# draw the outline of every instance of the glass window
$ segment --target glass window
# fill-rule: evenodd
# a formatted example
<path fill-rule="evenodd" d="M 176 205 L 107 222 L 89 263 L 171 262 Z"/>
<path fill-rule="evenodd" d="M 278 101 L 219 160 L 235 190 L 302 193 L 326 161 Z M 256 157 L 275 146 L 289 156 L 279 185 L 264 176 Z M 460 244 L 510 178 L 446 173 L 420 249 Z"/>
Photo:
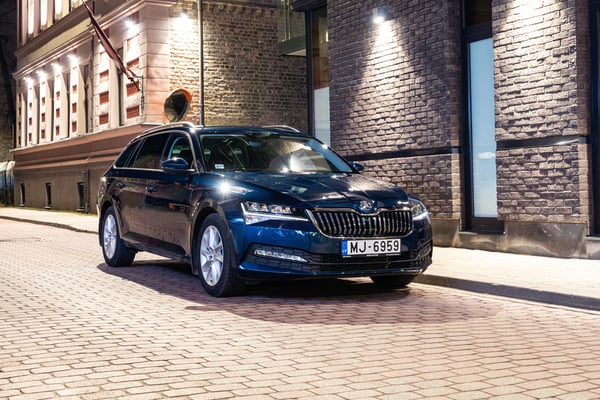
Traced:
<path fill-rule="evenodd" d="M 140 141 L 138 141 L 125 148 L 121 154 L 115 162 L 115 167 L 131 167 L 132 162 L 136 159 L 132 156 L 137 148 L 139 147 Z"/>
<path fill-rule="evenodd" d="M 330 143 L 330 115 L 329 92 L 329 68 L 328 45 L 328 29 L 327 12 L 326 7 L 320 7 L 312 12 L 311 18 L 312 24 L 312 64 L 313 80 L 312 84 L 313 90 L 313 124 L 315 137 L 328 144 Z"/>
<path fill-rule="evenodd" d="M 496 151 L 495 130 L 493 44 L 492 39 L 490 38 L 469 43 L 469 111 L 471 142 L 473 202 L 473 217 L 497 217 L 496 180 Z"/>
<path fill-rule="evenodd" d="M 302 12 L 292 11 L 291 9 L 290 0 L 278 0 L 278 41 L 280 54 L 295 55 L 306 55 L 305 20 L 305 14 Z"/>
<path fill-rule="evenodd" d="M 145 139 L 132 167 L 134 168 L 153 169 L 159 169 L 164 146 L 168 136 L 167 134 L 157 134 L 149 137 Z"/>
<path fill-rule="evenodd" d="M 181 133 L 175 133 L 171 135 L 171 136 L 167 145 L 163 161 L 169 159 L 177 158 L 181 158 L 185 160 L 190 168 L 194 168 L 195 163 L 193 162 L 194 160 L 193 153 L 190 142 L 187 136 Z"/>
<path fill-rule="evenodd" d="M 325 145 L 312 138 L 275 135 L 242 135 L 235 135 L 219 136 L 212 134 L 203 137 L 201 141 L 205 163 L 209 171 L 230 171 L 234 170 L 251 171 L 265 171 L 285 173 L 326 173 L 339 172 L 352 173 L 352 168 Z"/>

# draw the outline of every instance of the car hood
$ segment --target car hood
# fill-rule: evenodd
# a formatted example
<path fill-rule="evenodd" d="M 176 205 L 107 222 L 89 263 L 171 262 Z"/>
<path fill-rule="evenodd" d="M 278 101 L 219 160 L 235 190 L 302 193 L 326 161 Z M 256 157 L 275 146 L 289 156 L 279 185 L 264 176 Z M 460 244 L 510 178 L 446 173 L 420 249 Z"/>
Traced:
<path fill-rule="evenodd" d="M 405 191 L 389 183 L 358 174 L 341 173 L 335 174 L 272 174 L 243 172 L 245 173 L 232 173 L 229 178 L 242 183 L 251 190 L 260 192 L 259 197 L 267 196 L 265 201 L 280 202 L 289 202 L 290 196 L 297 205 L 307 208 L 321 207 L 332 208 L 352 208 L 364 212 L 368 212 L 380 208 L 396 207 L 408 201 L 408 196 Z"/>

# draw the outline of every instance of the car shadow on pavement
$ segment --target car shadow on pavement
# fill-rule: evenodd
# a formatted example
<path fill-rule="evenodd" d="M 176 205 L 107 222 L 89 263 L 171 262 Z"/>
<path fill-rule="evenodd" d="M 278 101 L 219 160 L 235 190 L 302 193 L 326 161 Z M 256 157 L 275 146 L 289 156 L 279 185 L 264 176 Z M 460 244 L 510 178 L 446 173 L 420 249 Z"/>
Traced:
<path fill-rule="evenodd" d="M 130 281 L 164 295 L 172 296 L 193 303 L 185 306 L 185 311 L 196 312 L 227 311 L 245 318 L 282 323 L 348 324 L 353 325 L 399 323 L 437 323 L 489 317 L 498 313 L 502 308 L 492 300 L 473 299 L 461 292 L 452 291 L 445 293 L 443 288 L 412 284 L 405 288 L 393 289 L 383 289 L 374 285 L 369 278 L 286 281 L 280 282 L 266 282 L 250 285 L 244 296 L 224 298 L 212 298 L 203 290 L 200 280 L 191 274 L 189 265 L 161 259 L 162 260 L 137 261 L 130 267 L 112 268 L 100 263 L 97 268 L 106 273 Z"/>

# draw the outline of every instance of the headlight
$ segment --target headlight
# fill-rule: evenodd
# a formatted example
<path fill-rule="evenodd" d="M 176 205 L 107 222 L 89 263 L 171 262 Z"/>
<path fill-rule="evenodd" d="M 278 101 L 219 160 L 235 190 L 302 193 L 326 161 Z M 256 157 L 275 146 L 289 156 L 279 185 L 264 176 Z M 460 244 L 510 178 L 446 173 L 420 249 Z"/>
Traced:
<path fill-rule="evenodd" d="M 295 208 L 289 206 L 274 204 L 247 201 L 241 204 L 245 223 L 249 225 L 269 220 L 305 221 L 308 220 L 301 209 Z"/>
<path fill-rule="evenodd" d="M 423 219 L 428 217 L 428 212 L 424 204 L 420 201 L 414 198 L 409 198 L 409 206 L 411 210 L 412 214 L 413 220 L 418 220 Z"/>

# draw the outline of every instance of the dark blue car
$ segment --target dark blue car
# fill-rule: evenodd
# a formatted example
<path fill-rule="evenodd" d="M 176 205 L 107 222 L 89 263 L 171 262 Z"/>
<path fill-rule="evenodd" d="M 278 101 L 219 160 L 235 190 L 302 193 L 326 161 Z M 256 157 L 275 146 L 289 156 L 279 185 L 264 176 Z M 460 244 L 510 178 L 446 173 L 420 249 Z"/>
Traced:
<path fill-rule="evenodd" d="M 360 173 L 361 166 L 349 163 L 315 138 L 287 128 L 197 127 L 186 122 L 154 128 L 133 139 L 102 177 L 98 195 L 99 238 L 106 264 L 115 267 L 131 264 L 137 251 L 146 251 L 191 264 L 192 274 L 199 276 L 205 290 L 212 296 L 228 296 L 242 293 L 247 283 L 265 280 L 348 277 L 369 276 L 375 284 L 390 287 L 404 287 L 431 264 L 432 232 L 427 209 L 421 201 L 389 183 L 373 179 Z"/>

